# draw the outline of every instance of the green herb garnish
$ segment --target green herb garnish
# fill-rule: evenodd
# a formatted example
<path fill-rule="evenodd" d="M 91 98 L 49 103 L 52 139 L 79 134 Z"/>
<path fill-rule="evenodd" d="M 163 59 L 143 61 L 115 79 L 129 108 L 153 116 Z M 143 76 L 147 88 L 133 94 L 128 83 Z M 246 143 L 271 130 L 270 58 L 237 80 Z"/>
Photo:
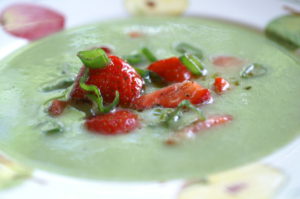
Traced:
<path fill-rule="evenodd" d="M 47 92 L 52 92 L 50 91 L 65 89 L 71 86 L 74 82 L 74 78 L 66 77 L 62 77 L 64 78 L 60 78 L 54 81 L 51 81 L 51 82 L 44 85 L 41 89 L 42 91 Z"/>
<path fill-rule="evenodd" d="M 175 50 L 179 52 L 179 53 L 186 54 L 186 53 L 195 55 L 196 56 L 200 59 L 204 58 L 203 57 L 203 54 L 201 50 L 189 44 L 182 42 L 175 45 Z"/>
<path fill-rule="evenodd" d="M 53 97 L 45 101 L 44 104 L 45 105 L 54 100 L 59 99 L 67 101 L 69 97 L 72 90 L 72 86 L 69 87 L 63 91 L 60 95 L 56 96 Z"/>
<path fill-rule="evenodd" d="M 205 76 L 207 74 L 207 70 L 205 69 L 204 65 L 200 59 L 199 59 L 195 56 L 191 54 L 186 54 L 182 56 L 181 55 L 180 59 L 182 63 L 183 64 L 184 64 L 191 73 L 195 75 L 201 76 Z"/>
<path fill-rule="evenodd" d="M 53 121 L 47 121 L 41 124 L 41 130 L 44 134 L 51 135 L 63 132 L 63 128 L 62 125 L 57 122 Z"/>
<path fill-rule="evenodd" d="M 141 49 L 141 53 L 146 57 L 149 62 L 153 62 L 157 61 L 157 59 L 153 53 L 147 48 L 146 47 Z"/>
<path fill-rule="evenodd" d="M 246 90 L 248 90 L 252 89 L 252 86 L 247 86 L 243 88 Z"/>
<path fill-rule="evenodd" d="M 258 77 L 266 74 L 267 72 L 267 68 L 260 64 L 256 63 L 252 64 L 248 66 L 242 70 L 240 75 L 241 77 L 246 79 L 254 77 Z"/>
<path fill-rule="evenodd" d="M 134 68 L 138 74 L 142 75 L 141 76 L 147 84 L 149 84 L 153 83 L 157 85 L 164 85 L 166 84 L 164 80 L 156 73 L 152 71 L 145 69 L 143 69 L 135 67 Z"/>
<path fill-rule="evenodd" d="M 189 100 L 183 100 L 177 107 L 177 108 L 166 116 L 164 122 L 167 126 L 171 126 L 175 123 L 179 121 L 180 118 L 183 114 L 183 110 L 184 108 L 188 108 L 192 110 L 197 113 L 199 119 L 204 121 L 206 119 L 201 109 L 194 106 L 194 104 L 193 106 Z"/>
<path fill-rule="evenodd" d="M 89 71 L 89 70 L 87 67 L 84 72 L 84 74 L 80 79 L 79 84 L 80 82 L 80 87 L 84 90 L 88 92 L 90 92 L 90 94 L 87 94 L 87 97 L 97 104 L 99 112 L 102 113 L 107 113 L 109 112 L 117 106 L 119 102 L 119 93 L 120 92 L 116 91 L 115 97 L 112 103 L 106 106 L 103 105 L 103 98 L 100 91 L 98 87 L 94 85 L 88 85 L 85 83 L 87 79 Z"/>
<path fill-rule="evenodd" d="M 106 66 L 110 63 L 110 60 L 103 49 L 99 48 L 96 49 L 84 51 L 80 51 L 77 55 L 81 60 L 86 67 L 95 69 L 96 68 L 102 68 Z"/>
<path fill-rule="evenodd" d="M 129 63 L 129 64 L 134 65 L 142 63 L 144 60 L 144 56 L 142 54 L 138 53 L 135 54 L 123 56 L 123 59 Z"/>

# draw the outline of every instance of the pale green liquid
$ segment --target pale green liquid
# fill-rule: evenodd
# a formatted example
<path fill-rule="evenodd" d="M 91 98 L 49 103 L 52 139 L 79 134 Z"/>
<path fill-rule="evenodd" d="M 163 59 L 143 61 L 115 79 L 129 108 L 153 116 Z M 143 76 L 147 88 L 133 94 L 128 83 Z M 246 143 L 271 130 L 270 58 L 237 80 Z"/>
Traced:
<path fill-rule="evenodd" d="M 0 145 L 3 150 L 31 166 L 69 175 L 107 180 L 164 180 L 197 177 L 257 160 L 262 157 L 285 145 L 300 133 L 300 86 L 299 82 L 300 66 L 289 54 L 281 50 L 258 33 L 233 25 L 211 20 L 183 18 L 169 19 L 129 19 L 87 26 L 67 31 L 29 45 L 13 54 L 0 63 Z M 160 127 L 147 126 L 153 119 L 150 112 L 144 112 L 139 116 L 144 122 L 144 127 L 128 135 L 107 137 L 94 135 L 85 131 L 82 125 L 84 115 L 72 108 L 66 110 L 63 116 L 58 118 L 65 126 L 65 133 L 49 136 L 42 134 L 36 124 L 48 118 L 42 104 L 51 97 L 58 95 L 58 92 L 44 93 L 40 91 L 41 85 L 62 75 L 62 69 L 75 76 L 82 64 L 75 55 L 78 51 L 98 46 L 109 45 L 117 55 L 126 55 L 145 46 L 153 50 L 159 59 L 178 55 L 172 45 L 183 41 L 195 45 L 202 49 L 205 55 L 205 61 L 210 75 L 217 71 L 224 72 L 223 77 L 239 77 L 239 68 L 217 69 L 211 63 L 209 56 L 227 54 L 240 57 L 248 61 L 262 63 L 270 69 L 266 76 L 242 81 L 240 85 L 220 97 L 215 97 L 214 104 L 203 107 L 206 115 L 223 114 L 230 114 L 234 116 L 234 122 L 199 134 L 196 139 L 185 142 L 178 146 L 170 147 L 163 144 L 164 139 L 172 132 Z M 131 40 L 126 33 L 132 31 L 143 31 L 146 37 Z M 198 81 L 204 86 L 210 88 L 213 80 L 209 77 L 207 81 Z M 242 88 L 251 85 L 252 89 L 247 91 Z"/>

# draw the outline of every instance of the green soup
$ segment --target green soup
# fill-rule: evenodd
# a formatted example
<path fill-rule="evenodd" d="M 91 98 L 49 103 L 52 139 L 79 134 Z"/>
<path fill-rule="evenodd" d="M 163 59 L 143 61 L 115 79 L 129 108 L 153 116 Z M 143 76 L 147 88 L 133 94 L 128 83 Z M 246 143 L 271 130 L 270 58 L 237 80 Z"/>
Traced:
<path fill-rule="evenodd" d="M 39 168 L 68 175 L 106 180 L 142 181 L 155 180 L 165 180 L 197 177 L 244 164 L 258 159 L 285 145 L 300 133 L 300 86 L 299 82 L 300 72 L 300 64 L 293 57 L 257 32 L 234 25 L 212 20 L 192 18 L 133 18 L 90 25 L 66 31 L 31 44 L 14 53 L 0 62 L 0 143 L 1 149 L 34 168 Z M 240 84 L 222 95 L 214 95 L 214 103 L 201 107 L 206 115 L 229 114 L 234 117 L 233 121 L 225 125 L 216 127 L 200 133 L 193 140 L 187 140 L 176 146 L 167 146 L 163 142 L 173 132 L 158 124 L 154 109 L 138 112 L 142 127 L 127 135 L 111 136 L 96 135 L 89 132 L 83 126 L 84 114 L 74 108 L 68 108 L 63 115 L 55 119 L 63 125 L 64 132 L 51 135 L 44 134 L 39 126 L 42 121 L 53 120 L 46 112 L 47 105 L 42 105 L 50 98 L 59 95 L 62 91 L 44 92 L 40 89 L 45 84 L 63 76 L 75 77 L 81 66 L 81 61 L 75 56 L 78 51 L 100 46 L 108 46 L 119 56 L 127 55 L 147 46 L 160 59 L 181 55 L 173 48 L 177 42 L 186 42 L 203 50 L 205 63 L 208 71 L 208 76 L 205 80 L 200 78 L 195 81 L 211 90 L 213 82 L 211 75 L 217 72 L 224 78 L 239 80 Z M 241 67 L 217 67 L 212 64 L 211 57 L 217 55 L 231 55 L 244 59 L 247 63 L 261 63 L 268 69 L 267 75 L 248 79 L 239 79 Z M 137 38 L 129 38 L 128 33 L 133 31 L 142 32 L 145 36 Z M 181 122 L 193 120 L 194 115 L 187 113 Z M 145 92 L 149 92 L 155 89 L 150 87 Z M 244 88 L 251 86 L 250 91 Z"/>

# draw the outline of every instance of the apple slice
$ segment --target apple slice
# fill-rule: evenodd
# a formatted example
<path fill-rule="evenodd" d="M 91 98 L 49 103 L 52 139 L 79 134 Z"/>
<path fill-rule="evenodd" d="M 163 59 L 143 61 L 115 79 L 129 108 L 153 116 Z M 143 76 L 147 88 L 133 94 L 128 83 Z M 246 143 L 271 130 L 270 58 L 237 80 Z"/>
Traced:
<path fill-rule="evenodd" d="M 133 15 L 138 15 L 136 16 L 143 15 L 148 15 L 152 16 L 161 15 L 180 15 L 184 13 L 188 6 L 188 0 L 125 0 L 125 5 L 128 11 Z"/>
<path fill-rule="evenodd" d="M 65 17 L 61 14 L 55 11 L 48 8 L 36 5 L 28 4 L 22 3 L 24 4 L 15 4 L 10 6 L 3 10 L 0 16 L 0 23 L 3 27 L 5 31 L 17 37 L 24 38 L 30 40 L 36 40 L 61 30 L 64 28 L 65 21 Z"/>
<path fill-rule="evenodd" d="M 273 198 L 278 190 L 286 179 L 286 176 L 279 170 L 266 165 L 260 164 L 252 164 L 243 167 L 227 171 L 217 174 L 208 177 L 205 181 L 201 182 L 190 183 L 184 186 L 179 195 L 178 199 L 269 199 Z"/>
<path fill-rule="evenodd" d="M 13 161 L 8 159 L 5 157 L 0 153 L 0 190 L 4 189 L 12 185 L 17 184 L 17 182 L 20 182 L 31 176 L 31 169 L 25 167 Z"/>

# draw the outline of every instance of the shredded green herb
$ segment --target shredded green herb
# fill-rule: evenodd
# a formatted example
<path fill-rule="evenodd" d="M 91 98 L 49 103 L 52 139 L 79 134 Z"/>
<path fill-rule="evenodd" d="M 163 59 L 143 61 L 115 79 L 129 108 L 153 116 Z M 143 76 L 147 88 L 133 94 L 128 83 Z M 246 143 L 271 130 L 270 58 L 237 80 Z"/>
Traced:
<path fill-rule="evenodd" d="M 80 82 L 80 87 L 84 90 L 90 93 L 91 94 L 87 94 L 87 97 L 97 104 L 98 108 L 98 111 L 101 113 L 107 113 L 109 112 L 117 106 L 119 102 L 119 93 L 120 92 L 116 91 L 115 97 L 112 103 L 106 106 L 103 105 L 103 98 L 100 91 L 98 87 L 94 85 L 88 85 L 85 83 L 88 77 L 89 70 L 87 67 L 84 72 L 84 74 L 80 79 L 79 84 Z"/>
<path fill-rule="evenodd" d="M 247 86 L 243 88 L 246 90 L 248 90 L 252 89 L 252 86 Z"/>
<path fill-rule="evenodd" d="M 68 77 L 63 77 L 61 78 L 60 78 L 56 80 L 50 82 L 44 85 L 41 89 L 43 92 L 49 92 L 57 90 L 65 89 L 71 86 L 74 82 L 74 78 Z"/>
<path fill-rule="evenodd" d="M 143 79 L 144 79 L 145 83 L 150 84 L 155 83 L 153 84 L 161 85 L 165 85 L 165 81 L 156 73 L 152 71 L 145 69 L 143 69 L 135 67 L 134 68 L 138 74 L 140 74 Z"/>
<path fill-rule="evenodd" d="M 41 129 L 42 133 L 49 135 L 51 135 L 63 132 L 63 128 L 62 125 L 55 121 L 47 121 L 41 124 Z"/>
<path fill-rule="evenodd" d="M 183 114 L 183 109 L 186 108 L 190 109 L 197 113 L 199 119 L 204 121 L 206 119 L 201 109 L 194 106 L 194 104 L 193 106 L 189 100 L 184 100 L 179 104 L 175 110 L 169 113 L 167 113 L 168 115 L 164 117 L 166 118 L 164 121 L 164 122 L 167 126 L 171 126 L 175 123 L 178 122 L 180 118 Z"/>
<path fill-rule="evenodd" d="M 60 95 L 56 96 L 53 97 L 45 101 L 44 104 L 45 105 L 52 101 L 56 99 L 59 99 L 67 101 L 70 95 L 70 93 L 72 90 L 72 86 L 69 86 L 68 88 L 63 91 Z"/>
<path fill-rule="evenodd" d="M 187 54 L 192 54 L 196 56 L 200 59 L 204 58 L 203 57 L 203 54 L 201 50 L 198 48 L 191 45 L 187 43 L 182 42 L 175 45 L 175 50 L 180 53 L 184 54 L 189 53 Z"/>
<path fill-rule="evenodd" d="M 128 63 L 132 65 L 136 65 L 142 63 L 144 61 L 144 57 L 143 55 L 139 53 L 135 53 L 135 54 L 123 56 L 123 59 L 128 62 Z"/>

